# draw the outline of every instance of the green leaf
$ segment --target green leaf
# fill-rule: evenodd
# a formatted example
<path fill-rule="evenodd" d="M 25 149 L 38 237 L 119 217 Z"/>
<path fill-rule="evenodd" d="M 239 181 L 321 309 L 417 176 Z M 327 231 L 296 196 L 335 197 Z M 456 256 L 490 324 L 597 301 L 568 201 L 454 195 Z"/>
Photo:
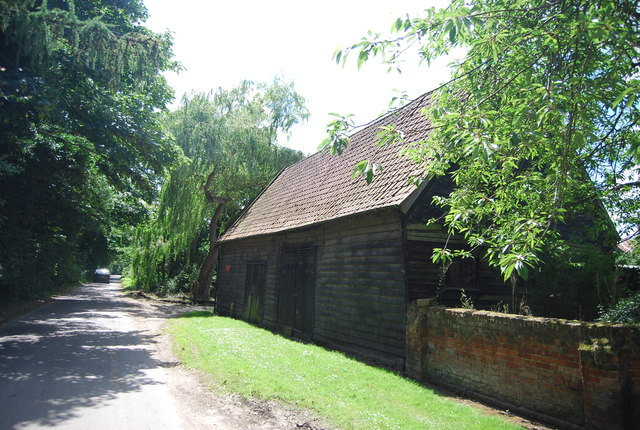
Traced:
<path fill-rule="evenodd" d="M 513 274 L 514 266 L 515 265 L 507 265 L 509 266 L 504 266 L 502 267 L 503 271 L 503 278 L 505 282 L 510 279 L 512 272 Z"/>
<path fill-rule="evenodd" d="M 495 64 L 496 63 L 498 62 L 499 55 L 499 51 L 497 46 L 494 42 L 490 45 L 492 58 Z"/>
<path fill-rule="evenodd" d="M 369 160 L 365 160 L 358 162 L 354 168 L 351 174 L 350 179 L 354 179 L 362 175 L 363 175 L 369 164 Z"/>
<path fill-rule="evenodd" d="M 612 105 L 612 108 L 616 108 L 623 99 L 631 92 L 638 89 L 635 87 L 628 87 L 617 96 Z"/>
<path fill-rule="evenodd" d="M 527 267 L 524 263 L 518 270 L 518 273 L 520 277 L 524 280 L 527 280 L 528 278 L 529 272 Z"/>
<path fill-rule="evenodd" d="M 392 32 L 396 32 L 400 30 L 401 29 L 403 25 L 403 21 L 401 18 L 397 18 L 394 22 L 391 29 Z"/>
<path fill-rule="evenodd" d="M 625 106 L 626 109 L 628 109 L 632 107 L 636 100 L 637 96 L 635 93 L 632 93 L 629 97 L 629 98 Z"/>
<path fill-rule="evenodd" d="M 368 51 L 362 50 L 359 53 L 358 57 L 357 66 L 358 70 L 361 69 L 362 65 L 368 60 L 368 55 L 369 57 Z"/>
<path fill-rule="evenodd" d="M 335 52 L 334 57 L 336 64 L 340 64 L 340 62 L 342 58 L 343 52 L 342 50 L 339 50 Z"/>
<path fill-rule="evenodd" d="M 326 138 L 321 141 L 317 148 L 318 152 L 322 152 L 326 150 L 330 147 L 332 141 L 331 138 Z"/>
<path fill-rule="evenodd" d="M 366 170 L 366 180 L 367 184 L 371 184 L 374 178 L 374 173 L 372 169 L 368 169 L 370 170 Z"/>
<path fill-rule="evenodd" d="M 452 25 L 450 29 L 449 30 L 449 39 L 452 44 L 454 44 L 456 41 L 456 27 Z"/>

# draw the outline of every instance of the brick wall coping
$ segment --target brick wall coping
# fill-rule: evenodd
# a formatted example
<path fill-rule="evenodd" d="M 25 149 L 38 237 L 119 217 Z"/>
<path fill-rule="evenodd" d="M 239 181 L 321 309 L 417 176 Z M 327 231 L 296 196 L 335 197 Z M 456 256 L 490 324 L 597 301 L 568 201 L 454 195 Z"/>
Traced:
<path fill-rule="evenodd" d="M 441 306 L 435 304 L 435 299 L 419 299 L 415 301 L 418 308 L 431 307 L 435 307 L 450 313 L 461 315 L 470 315 L 483 316 L 498 319 L 504 319 L 525 321 L 537 323 L 543 323 L 562 324 L 571 327 L 600 328 L 629 329 L 633 330 L 636 329 L 640 330 L 640 324 L 628 324 L 614 323 L 590 322 L 557 318 L 529 316 L 492 311 L 461 308 L 452 308 Z"/>

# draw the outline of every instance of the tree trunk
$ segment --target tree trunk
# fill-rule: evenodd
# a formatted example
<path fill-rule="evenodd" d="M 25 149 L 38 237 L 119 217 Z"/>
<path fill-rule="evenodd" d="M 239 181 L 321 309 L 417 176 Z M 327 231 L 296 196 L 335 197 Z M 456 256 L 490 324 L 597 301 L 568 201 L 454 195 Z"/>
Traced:
<path fill-rule="evenodd" d="M 218 236 L 218 223 L 220 216 L 231 199 L 221 199 L 216 209 L 215 213 L 210 222 L 209 231 L 209 250 L 201 267 L 199 274 L 198 279 L 192 283 L 191 290 L 192 298 L 196 301 L 208 301 L 210 298 L 210 289 L 214 273 L 217 267 L 219 247 L 216 243 Z"/>
<path fill-rule="evenodd" d="M 205 196 L 209 202 L 218 204 L 209 225 L 209 251 L 202 265 L 197 279 L 191 285 L 191 295 L 193 300 L 198 301 L 209 301 L 210 297 L 210 290 L 214 273 L 217 267 L 219 248 L 217 244 L 219 219 L 226 206 L 231 200 L 230 198 L 214 196 L 210 189 L 216 173 L 217 168 L 213 168 L 215 169 L 210 173 L 204 186 Z"/>

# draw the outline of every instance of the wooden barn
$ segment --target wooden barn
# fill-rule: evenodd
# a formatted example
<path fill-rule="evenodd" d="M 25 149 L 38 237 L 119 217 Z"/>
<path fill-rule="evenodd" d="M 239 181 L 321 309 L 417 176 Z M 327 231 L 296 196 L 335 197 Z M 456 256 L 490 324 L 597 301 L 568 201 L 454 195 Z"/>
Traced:
<path fill-rule="evenodd" d="M 423 140 L 427 131 L 427 122 L 421 110 L 429 101 L 427 94 L 393 113 L 380 119 L 351 136 L 351 144 L 341 156 L 317 153 L 283 170 L 220 239 L 220 257 L 216 299 L 219 314 L 233 316 L 281 333 L 348 351 L 376 357 L 392 364 L 401 364 L 405 354 L 405 313 L 407 304 L 416 299 L 434 297 L 439 284 L 444 304 L 460 305 L 460 287 L 474 297 L 474 303 L 509 301 L 510 292 L 498 275 L 490 271 L 483 263 L 469 260 L 454 264 L 443 278 L 441 267 L 431 262 L 432 248 L 444 246 L 448 234 L 437 227 L 425 228 L 425 220 L 438 213 L 431 205 L 432 197 L 446 193 L 451 188 L 445 179 L 426 179 L 419 188 L 409 183 L 409 179 L 419 172 L 409 158 L 398 156 L 399 146 L 376 147 L 375 142 L 379 127 L 390 123 L 405 131 L 409 141 Z M 357 161 L 371 159 L 383 165 L 385 170 L 369 186 L 363 178 L 349 179 Z M 449 238 L 449 247 L 465 245 L 460 238 Z"/>

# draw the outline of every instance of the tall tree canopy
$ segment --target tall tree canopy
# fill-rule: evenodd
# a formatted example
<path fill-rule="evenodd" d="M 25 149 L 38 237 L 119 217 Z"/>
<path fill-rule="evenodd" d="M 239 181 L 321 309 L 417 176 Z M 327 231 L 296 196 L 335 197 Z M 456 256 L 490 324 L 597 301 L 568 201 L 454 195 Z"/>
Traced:
<path fill-rule="evenodd" d="M 422 164 L 427 174 L 442 175 L 450 171 L 456 187 L 450 195 L 437 201 L 446 211 L 445 221 L 452 232 L 464 234 L 472 246 L 482 246 L 490 262 L 500 267 L 507 278 L 516 273 L 526 278 L 529 267 L 538 263 L 542 253 L 562 244 L 561 223 L 583 224 L 595 239 L 610 221 L 598 202 L 602 200 L 625 236 L 638 234 L 640 223 L 638 161 L 640 157 L 639 114 L 640 14 L 636 0 L 453 0 L 445 9 L 428 9 L 419 17 L 404 17 L 394 22 L 391 36 L 371 34 L 347 49 L 336 52 L 335 59 L 342 63 L 355 52 L 359 66 L 376 55 L 391 66 L 399 68 L 404 51 L 414 47 L 426 63 L 462 47 L 466 54 L 452 66 L 452 80 L 433 92 L 431 107 L 424 112 L 431 120 L 429 140 L 413 145 L 406 154 Z M 348 142 L 344 132 L 349 120 L 338 118 L 330 128 L 333 132 L 323 145 L 339 152 Z M 381 131 L 381 144 L 408 139 L 413 131 L 390 128 Z M 453 254 L 442 249 L 436 258 L 449 259 Z M 359 164 L 360 172 L 370 176 L 371 169 Z M 591 219 L 580 221 L 580 214 L 588 214 Z"/>
<path fill-rule="evenodd" d="M 12 297 L 32 296 L 62 283 L 77 281 L 85 268 L 110 262 L 109 251 L 122 236 L 126 225 L 139 220 L 146 211 L 141 201 L 153 197 L 158 176 L 178 152 L 159 124 L 159 114 L 173 95 L 160 72 L 178 67 L 172 60 L 171 39 L 167 34 L 155 34 L 140 24 L 147 16 L 141 0 L 0 0 L 0 229 L 0 295 Z"/>
<path fill-rule="evenodd" d="M 275 145 L 278 134 L 289 130 L 292 126 L 308 117 L 303 98 L 295 92 L 293 85 L 277 79 L 270 86 L 244 81 L 237 88 L 206 94 L 199 93 L 184 97 L 181 107 L 167 116 L 166 123 L 185 156 L 184 162 L 173 170 L 162 188 L 156 217 L 150 224 L 139 230 L 138 245 L 134 252 L 132 268 L 135 284 L 140 288 L 155 289 L 170 278 L 175 278 L 183 268 L 174 267 L 196 263 L 199 267 L 196 274 L 194 269 L 185 278 L 191 282 L 191 294 L 197 300 L 207 300 L 215 269 L 218 249 L 215 243 L 220 229 L 220 223 L 247 205 L 268 183 L 281 168 L 301 159 L 302 153 Z"/>

